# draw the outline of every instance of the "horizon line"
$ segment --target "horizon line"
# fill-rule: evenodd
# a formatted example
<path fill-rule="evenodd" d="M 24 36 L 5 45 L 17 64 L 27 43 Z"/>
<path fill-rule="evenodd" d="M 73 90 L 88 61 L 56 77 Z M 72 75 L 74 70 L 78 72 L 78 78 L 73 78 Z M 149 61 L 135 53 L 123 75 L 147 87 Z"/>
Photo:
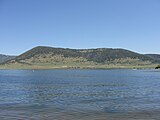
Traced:
<path fill-rule="evenodd" d="M 42 45 L 38 45 L 33 47 L 29 49 L 28 49 L 23 52 L 22 52 L 19 54 L 12 54 L 0 53 L 0 55 L 14 56 L 18 56 L 28 51 L 37 47 L 46 47 L 55 48 L 70 49 L 83 50 L 87 49 L 85 50 L 90 49 L 121 49 L 126 50 L 140 54 L 144 55 L 147 54 L 160 54 L 158 53 L 143 53 L 132 50 L 127 48 L 117 47 L 94 47 L 82 48 L 84 47 L 80 48 L 68 47 L 56 46 Z"/>

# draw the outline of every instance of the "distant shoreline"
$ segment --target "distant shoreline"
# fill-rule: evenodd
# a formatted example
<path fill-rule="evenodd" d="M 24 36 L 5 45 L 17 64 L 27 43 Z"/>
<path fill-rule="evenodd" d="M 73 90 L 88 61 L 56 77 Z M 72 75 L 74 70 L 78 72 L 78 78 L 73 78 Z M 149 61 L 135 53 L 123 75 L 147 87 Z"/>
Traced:
<path fill-rule="evenodd" d="M 106 69 L 136 69 L 134 70 L 143 69 L 155 69 L 156 65 L 152 65 L 140 66 L 115 66 L 117 65 L 113 66 L 88 66 L 84 67 L 76 66 L 7 66 L 1 65 L 0 68 L 0 70 L 43 70 L 58 69 L 66 69 L 70 70 L 74 69 L 72 70 L 81 69 L 79 70 L 83 69 L 81 70 L 85 69 L 89 69 L 94 70 L 94 69 L 96 70 L 101 69 L 105 70 Z"/>

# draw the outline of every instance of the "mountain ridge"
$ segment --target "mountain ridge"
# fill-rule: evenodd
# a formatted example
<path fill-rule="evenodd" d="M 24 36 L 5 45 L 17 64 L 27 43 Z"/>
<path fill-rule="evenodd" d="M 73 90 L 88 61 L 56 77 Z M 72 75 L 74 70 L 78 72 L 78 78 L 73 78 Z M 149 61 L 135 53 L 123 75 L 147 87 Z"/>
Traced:
<path fill-rule="evenodd" d="M 0 63 L 2 63 L 12 59 L 16 57 L 16 56 L 7 55 L 1 54 L 0 55 Z"/>
<path fill-rule="evenodd" d="M 118 48 L 112 49 L 114 48 L 106 48 L 80 49 L 60 48 L 44 46 L 37 46 L 10 60 L 4 62 L 3 65 L 11 65 L 32 66 L 36 66 L 40 67 L 44 66 L 53 67 L 60 67 L 64 66 L 69 67 L 84 67 L 88 66 L 90 67 L 105 66 L 105 67 L 110 65 L 115 66 L 141 66 L 154 64 L 158 64 L 160 61 L 159 57 L 155 57 L 154 55 L 150 55 L 140 54 L 129 50 Z"/>

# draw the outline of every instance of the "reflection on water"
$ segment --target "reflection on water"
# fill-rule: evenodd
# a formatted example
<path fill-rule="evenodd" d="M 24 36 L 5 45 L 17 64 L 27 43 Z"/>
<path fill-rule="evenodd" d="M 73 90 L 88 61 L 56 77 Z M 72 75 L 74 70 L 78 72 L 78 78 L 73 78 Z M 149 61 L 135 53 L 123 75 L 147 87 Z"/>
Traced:
<path fill-rule="evenodd" d="M 102 120 L 107 118 L 112 119 L 126 119 L 138 117 L 135 119 L 156 119 L 159 117 L 160 105 L 160 72 L 152 70 L 139 70 L 135 71 L 131 70 L 120 70 L 115 70 L 35 70 L 34 72 L 31 70 L 0 70 L 0 119 L 15 119 L 19 118 L 24 119 L 55 119 L 60 120 L 83 119 L 81 120 L 90 119 Z"/>

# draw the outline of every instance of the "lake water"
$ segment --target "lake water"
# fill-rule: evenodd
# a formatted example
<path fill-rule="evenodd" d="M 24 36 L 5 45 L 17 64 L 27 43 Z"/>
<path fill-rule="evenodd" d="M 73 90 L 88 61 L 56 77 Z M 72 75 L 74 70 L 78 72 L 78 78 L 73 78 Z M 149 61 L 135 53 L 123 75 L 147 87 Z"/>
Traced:
<path fill-rule="evenodd" d="M 152 70 L 142 70 L 120 69 L 111 69 L 109 70 L 33 70 L 0 70 L 0 120 L 18 120 L 26 120 L 67 120 L 132 120 L 136 119 L 141 120 L 160 120 L 160 71 Z"/>

